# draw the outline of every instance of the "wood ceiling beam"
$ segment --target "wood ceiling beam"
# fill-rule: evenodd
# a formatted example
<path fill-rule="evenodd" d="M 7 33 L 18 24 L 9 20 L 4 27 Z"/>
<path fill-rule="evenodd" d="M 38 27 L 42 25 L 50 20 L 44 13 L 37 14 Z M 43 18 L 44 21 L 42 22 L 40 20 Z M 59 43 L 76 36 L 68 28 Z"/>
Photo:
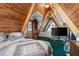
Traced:
<path fill-rule="evenodd" d="M 60 21 L 58 20 L 54 14 L 54 10 L 55 10 L 51 3 L 49 3 L 50 8 L 51 10 L 50 9 L 50 14 L 53 19 L 52 20 L 56 23 L 57 27 L 61 27 Z"/>
<path fill-rule="evenodd" d="M 77 28 L 69 18 L 63 10 L 59 5 L 60 4 L 52 4 L 55 8 L 56 11 L 57 9 L 60 13 L 59 12 L 60 16 L 64 19 L 64 21 L 68 26 L 74 34 L 76 37 L 77 35 L 79 30 Z"/>
<path fill-rule="evenodd" d="M 52 12 L 51 10 L 50 12 L 50 16 L 51 14 L 52 19 L 55 23 L 57 26 L 57 27 L 61 27 L 61 26 L 60 22 Z"/>
<path fill-rule="evenodd" d="M 42 28 L 43 23 L 45 22 L 47 17 L 49 14 L 49 12 L 46 12 L 46 13 L 43 17 L 41 24 L 38 31 L 40 32 Z"/>
<path fill-rule="evenodd" d="M 36 4 L 35 9 L 35 10 L 40 12 L 43 16 L 46 14 L 46 8 L 45 10 L 44 5 L 39 3 L 40 4 Z"/>
<path fill-rule="evenodd" d="M 46 29 L 46 32 L 50 26 L 52 22 L 53 21 L 50 21 Z"/>
<path fill-rule="evenodd" d="M 35 4 L 34 2 L 31 6 L 27 16 L 23 25 L 23 27 L 21 31 L 24 32 L 26 27 L 27 27 L 28 22 L 32 13 L 33 10 L 35 6 Z"/>
<path fill-rule="evenodd" d="M 43 30 L 43 32 L 44 32 L 51 19 L 48 19 L 48 20 Z"/>

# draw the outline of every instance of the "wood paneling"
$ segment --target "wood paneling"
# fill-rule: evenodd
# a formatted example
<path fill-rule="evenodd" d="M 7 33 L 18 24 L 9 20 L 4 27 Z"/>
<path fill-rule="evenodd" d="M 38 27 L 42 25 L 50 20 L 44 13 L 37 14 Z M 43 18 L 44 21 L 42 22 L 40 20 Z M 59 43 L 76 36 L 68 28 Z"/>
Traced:
<path fill-rule="evenodd" d="M 25 20 L 27 16 L 29 11 L 32 4 L 30 3 L 0 3 L 0 31 L 6 31 L 4 32 L 11 31 L 21 31 Z M 79 30 L 79 4 L 72 4 L 74 3 L 70 4 L 66 3 L 68 4 L 63 3 L 65 4 L 59 4 L 65 12 L 67 15 L 76 26 Z M 48 11 L 46 10 L 44 5 L 39 3 L 37 4 L 36 4 L 34 9 L 32 13 L 37 12 L 35 11 L 39 11 L 43 16 L 43 19 Z M 53 11 L 53 8 L 52 9 Z M 12 29 L 14 30 L 11 30 Z"/>
<path fill-rule="evenodd" d="M 76 36 L 77 35 L 79 30 L 78 29 L 73 23 L 71 20 L 63 10 L 62 7 L 61 8 L 59 4 L 54 4 L 52 5 L 56 8 L 54 9 L 59 11 L 59 15 L 62 17 L 63 21 L 67 24 L 70 29 L 74 34 Z"/>
<path fill-rule="evenodd" d="M 24 23 L 22 28 L 21 32 L 24 32 L 28 24 L 28 22 L 30 19 L 30 18 L 35 6 L 35 3 L 33 3 L 29 9 L 29 10 Z"/>
<path fill-rule="evenodd" d="M 68 16 L 76 26 L 79 30 L 79 4 L 73 3 L 68 3 L 70 4 L 66 3 L 64 4 L 60 4 L 60 5 Z"/>
<path fill-rule="evenodd" d="M 0 3 L 0 32 L 8 32 L 21 31 L 22 27 L 26 17 L 31 6 L 30 2 L 29 4 L 25 3 Z"/>
<path fill-rule="evenodd" d="M 35 10 L 39 11 L 43 16 L 46 14 L 47 10 L 46 10 L 44 5 L 41 3 L 39 3 L 35 5 Z"/>

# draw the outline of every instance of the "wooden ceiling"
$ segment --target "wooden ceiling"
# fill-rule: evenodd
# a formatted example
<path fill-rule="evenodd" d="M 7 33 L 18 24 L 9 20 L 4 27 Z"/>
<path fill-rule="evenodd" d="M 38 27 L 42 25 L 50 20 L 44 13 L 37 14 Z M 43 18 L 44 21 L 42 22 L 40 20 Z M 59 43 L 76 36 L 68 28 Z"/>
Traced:
<path fill-rule="evenodd" d="M 44 16 L 48 11 L 45 7 L 43 3 L 40 3 L 36 4 L 36 5 L 34 10 L 38 11 Z"/>
<path fill-rule="evenodd" d="M 63 4 L 60 4 L 60 5 L 64 11 L 67 15 L 72 21 L 76 26 L 79 30 L 79 4 L 72 3 L 68 4 L 69 3 L 65 4 L 67 3 Z"/>
<path fill-rule="evenodd" d="M 20 3 L 11 4 L 13 3 L 9 4 L 8 3 L 4 4 L 6 3 L 2 4 L 4 3 L 0 4 L 0 31 L 8 32 L 13 31 L 21 31 L 22 26 L 28 13 L 28 11 L 30 8 L 31 4 L 18 4 Z"/>
<path fill-rule="evenodd" d="M 32 4 L 33 3 L 0 3 L 0 32 L 10 32 L 21 31 L 24 23 L 26 19 Z M 32 13 L 37 12 L 35 11 L 39 11 L 42 15 L 45 15 L 46 10 L 45 12 L 45 8 L 42 7 L 45 7 L 40 4 L 36 4 L 34 9 Z"/>
<path fill-rule="evenodd" d="M 28 15 L 30 9 L 32 5 L 32 3 L 27 4 L 29 3 L 0 3 L 0 33 L 1 31 L 6 32 L 10 32 L 21 31 L 24 23 Z M 79 30 L 79 4 L 59 4 L 65 12 L 67 15 L 77 27 Z M 33 10 L 32 14 L 36 12 L 37 11 L 39 11 L 43 16 L 43 20 L 46 15 L 48 11 L 48 9 L 47 11 L 44 5 L 45 4 L 41 4 L 37 3 L 39 4 L 35 4 L 35 6 Z M 53 11 L 53 8 L 52 9 Z"/>

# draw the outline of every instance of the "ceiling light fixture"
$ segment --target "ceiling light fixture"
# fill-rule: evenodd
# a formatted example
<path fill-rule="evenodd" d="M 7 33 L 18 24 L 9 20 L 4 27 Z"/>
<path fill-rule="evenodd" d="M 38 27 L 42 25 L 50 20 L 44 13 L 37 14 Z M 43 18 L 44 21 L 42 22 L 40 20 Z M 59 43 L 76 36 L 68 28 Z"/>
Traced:
<path fill-rule="evenodd" d="M 47 8 L 49 8 L 49 5 L 47 4 L 44 6 Z"/>

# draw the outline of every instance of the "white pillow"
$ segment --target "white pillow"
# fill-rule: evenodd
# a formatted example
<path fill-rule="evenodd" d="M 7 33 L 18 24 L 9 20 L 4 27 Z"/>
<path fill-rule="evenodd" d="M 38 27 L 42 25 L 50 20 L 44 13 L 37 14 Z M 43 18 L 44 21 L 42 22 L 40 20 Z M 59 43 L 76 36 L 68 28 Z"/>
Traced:
<path fill-rule="evenodd" d="M 12 41 L 18 39 L 26 37 L 25 36 L 23 33 L 19 32 L 13 32 L 15 33 L 10 33 L 8 37 L 8 40 Z"/>
<path fill-rule="evenodd" d="M 7 39 L 7 35 L 5 33 L 1 32 L 0 33 L 0 42 L 6 41 Z"/>

